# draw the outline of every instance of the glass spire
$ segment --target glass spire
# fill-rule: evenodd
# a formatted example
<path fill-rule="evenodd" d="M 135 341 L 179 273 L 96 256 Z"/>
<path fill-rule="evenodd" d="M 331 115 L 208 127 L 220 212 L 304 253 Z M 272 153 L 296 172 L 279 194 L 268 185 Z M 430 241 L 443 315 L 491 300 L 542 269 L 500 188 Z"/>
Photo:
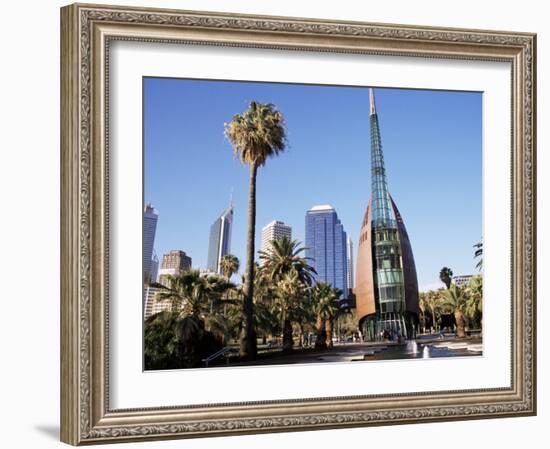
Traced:
<path fill-rule="evenodd" d="M 377 331 L 406 337 L 405 323 L 403 314 L 405 310 L 404 280 L 398 228 L 395 214 L 388 188 L 385 170 L 378 118 L 373 90 L 372 87 L 369 91 L 370 103 L 370 110 L 372 193 L 372 220 L 374 280 L 375 284 L 378 315 Z"/>

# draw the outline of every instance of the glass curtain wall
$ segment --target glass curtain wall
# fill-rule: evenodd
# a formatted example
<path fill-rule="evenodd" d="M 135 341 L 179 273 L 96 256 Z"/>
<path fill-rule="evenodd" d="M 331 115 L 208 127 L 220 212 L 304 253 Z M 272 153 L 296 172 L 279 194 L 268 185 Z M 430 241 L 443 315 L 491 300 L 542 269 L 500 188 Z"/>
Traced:
<path fill-rule="evenodd" d="M 366 334 L 379 338 L 385 338 L 396 339 L 402 337 L 407 338 L 407 333 L 404 316 L 405 310 L 405 294 L 402 261 L 397 223 L 389 193 L 385 170 L 378 118 L 374 104 L 374 94 L 371 88 L 370 96 L 371 100 L 370 129 L 371 131 L 372 211 L 373 258 L 375 291 L 377 315 L 376 321 L 370 320 L 366 321 Z"/>

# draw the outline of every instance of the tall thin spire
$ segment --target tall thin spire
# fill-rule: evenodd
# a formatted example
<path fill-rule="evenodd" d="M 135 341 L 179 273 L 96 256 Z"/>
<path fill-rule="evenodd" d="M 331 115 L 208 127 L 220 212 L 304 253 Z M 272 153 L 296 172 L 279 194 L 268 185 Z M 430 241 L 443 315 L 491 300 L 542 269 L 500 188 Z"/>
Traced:
<path fill-rule="evenodd" d="M 231 188 L 230 197 L 229 208 L 232 209 L 234 208 L 233 195 L 233 189 L 234 191 L 233 187 Z"/>
<path fill-rule="evenodd" d="M 376 114 L 376 107 L 374 94 L 374 90 L 373 88 L 369 88 L 370 107 L 370 115 L 372 115 Z"/>

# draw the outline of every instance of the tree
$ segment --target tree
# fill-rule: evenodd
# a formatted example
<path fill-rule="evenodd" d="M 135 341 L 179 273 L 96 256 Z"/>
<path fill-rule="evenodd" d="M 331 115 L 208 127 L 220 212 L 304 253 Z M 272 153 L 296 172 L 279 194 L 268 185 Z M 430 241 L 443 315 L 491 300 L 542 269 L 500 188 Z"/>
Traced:
<path fill-rule="evenodd" d="M 238 272 L 240 265 L 239 259 L 234 255 L 228 254 L 223 256 L 221 260 L 221 269 L 222 273 L 226 278 L 228 282 L 234 274 Z"/>
<path fill-rule="evenodd" d="M 323 349 L 328 347 L 332 347 L 332 336 L 333 322 L 338 313 L 338 308 L 337 301 L 340 295 L 340 290 L 333 288 L 329 283 L 320 282 L 312 289 L 312 295 L 314 311 L 316 318 L 316 338 L 315 347 L 319 349 Z M 327 346 L 327 339 L 329 340 Z"/>
<path fill-rule="evenodd" d="M 461 338 L 465 337 L 465 314 L 464 314 L 468 297 L 466 289 L 462 287 L 458 287 L 456 284 L 452 284 L 450 287 L 443 291 L 443 298 L 442 307 L 448 308 L 454 314 L 456 325 L 456 329 L 457 337 Z"/>
<path fill-rule="evenodd" d="M 437 312 L 441 304 L 441 292 L 444 290 L 440 290 L 436 291 L 431 290 L 425 293 L 424 302 L 431 312 L 432 318 L 431 318 L 433 330 L 437 330 Z"/>
<path fill-rule="evenodd" d="M 465 313 L 469 320 L 476 326 L 482 326 L 482 314 L 483 292 L 483 277 L 478 275 L 473 277 L 470 281 L 467 287 L 468 299 L 465 306 Z"/>
<path fill-rule="evenodd" d="M 147 318 L 144 323 L 144 353 L 145 369 L 151 370 L 176 368 L 179 364 L 179 360 L 181 343 L 175 330 L 178 319 L 178 314 L 167 311 L 163 311 Z"/>
<path fill-rule="evenodd" d="M 299 305 L 307 296 L 307 286 L 301 280 L 296 270 L 292 270 L 287 274 L 277 283 L 277 298 L 283 324 L 283 352 L 288 352 L 292 351 L 294 343 L 293 338 L 292 321 L 297 319 L 297 315 L 296 311 Z"/>
<path fill-rule="evenodd" d="M 332 299 L 327 306 L 326 311 L 327 316 L 326 325 L 327 330 L 326 333 L 328 348 L 333 348 L 333 337 L 334 323 L 338 316 L 340 312 L 340 308 L 338 302 L 338 300 L 341 295 L 341 290 L 332 287 L 332 293 L 331 295 Z"/>
<path fill-rule="evenodd" d="M 307 313 L 303 308 L 308 298 L 308 289 L 313 282 L 313 277 L 316 271 L 301 254 L 306 250 L 298 241 L 289 239 L 286 235 L 270 242 L 270 249 L 266 251 L 260 251 L 260 258 L 263 262 L 262 271 L 262 276 L 276 288 L 280 313 L 284 316 L 282 320 L 283 324 L 283 349 L 287 351 L 293 346 L 292 333 L 292 322 L 303 323 Z M 280 309 L 281 304 L 287 304 L 288 298 L 280 298 L 287 293 L 294 294 L 294 289 L 298 289 L 302 297 L 292 299 L 291 307 L 287 309 Z M 292 281 L 301 284 L 291 287 L 289 283 L 292 276 Z M 302 325 L 299 332 L 303 333 Z"/>
<path fill-rule="evenodd" d="M 474 258 L 478 258 L 479 259 L 475 267 L 479 269 L 477 270 L 481 270 L 483 265 L 483 242 L 481 241 L 472 246 L 475 248 L 474 254 Z"/>
<path fill-rule="evenodd" d="M 427 292 L 420 292 L 419 295 L 419 308 L 421 317 L 422 327 L 422 332 L 425 332 L 426 326 L 426 310 L 428 306 L 427 305 Z"/>
<path fill-rule="evenodd" d="M 297 240 L 290 240 L 286 235 L 281 238 L 270 241 L 270 250 L 266 251 L 259 251 L 260 258 L 264 263 L 262 270 L 266 273 L 268 279 L 275 283 L 279 281 L 286 275 L 292 271 L 296 272 L 300 281 L 309 287 L 313 282 L 313 277 L 316 272 L 314 268 L 309 264 L 307 259 L 300 254 L 306 250 Z"/>
<path fill-rule="evenodd" d="M 439 276 L 441 281 L 445 284 L 446 288 L 449 289 L 451 284 L 453 275 L 453 271 L 451 269 L 447 267 L 443 267 L 440 271 L 440 272 Z"/>
<path fill-rule="evenodd" d="M 199 367 L 203 358 L 220 349 L 225 340 L 225 332 L 214 326 L 212 311 L 219 306 L 221 298 L 226 291 L 235 286 L 225 279 L 218 276 L 202 276 L 198 270 L 187 270 L 177 275 L 168 277 L 167 285 L 159 284 L 152 284 L 158 291 L 156 301 L 170 301 L 170 310 L 152 316 L 145 322 L 145 340 L 146 366 L 162 368 Z M 209 330 L 210 325 L 215 332 Z"/>
<path fill-rule="evenodd" d="M 243 305 L 243 322 L 241 330 L 240 349 L 241 358 L 248 359 L 256 358 L 257 353 L 256 335 L 253 322 L 254 312 L 253 296 L 254 280 L 255 228 L 256 214 L 256 186 L 257 170 L 271 157 L 276 156 L 286 148 L 286 134 L 283 116 L 272 104 L 263 104 L 252 101 L 244 113 L 235 115 L 230 122 L 225 124 L 225 135 L 232 145 L 235 155 L 239 157 L 242 162 L 250 167 L 248 209 L 247 249 L 245 267 L 245 279 Z"/>
<path fill-rule="evenodd" d="M 198 270 L 187 270 L 177 275 L 168 277 L 167 286 L 162 284 L 152 284 L 152 286 L 158 288 L 159 291 L 156 296 L 157 301 L 171 301 L 171 311 L 182 316 L 192 316 L 197 318 L 201 318 L 206 314 L 212 311 L 213 304 L 217 304 L 224 292 L 235 286 L 218 276 L 202 276 Z"/>

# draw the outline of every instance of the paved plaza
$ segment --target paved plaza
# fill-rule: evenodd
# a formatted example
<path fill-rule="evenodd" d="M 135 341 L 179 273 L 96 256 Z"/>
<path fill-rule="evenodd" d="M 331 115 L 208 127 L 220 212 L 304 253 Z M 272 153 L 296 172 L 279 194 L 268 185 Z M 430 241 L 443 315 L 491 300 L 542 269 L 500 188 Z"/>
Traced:
<path fill-rule="evenodd" d="M 296 349 L 293 353 L 284 354 L 278 349 L 260 351 L 258 359 L 250 362 L 231 362 L 230 366 L 242 366 L 316 363 L 374 361 L 408 359 L 420 359 L 449 357 L 482 356 L 482 337 L 472 337 L 464 338 L 448 337 L 440 338 L 435 335 L 421 337 L 415 340 L 410 340 L 402 343 L 388 342 L 358 343 L 347 343 L 337 344 L 331 349 L 322 350 L 314 349 Z"/>

